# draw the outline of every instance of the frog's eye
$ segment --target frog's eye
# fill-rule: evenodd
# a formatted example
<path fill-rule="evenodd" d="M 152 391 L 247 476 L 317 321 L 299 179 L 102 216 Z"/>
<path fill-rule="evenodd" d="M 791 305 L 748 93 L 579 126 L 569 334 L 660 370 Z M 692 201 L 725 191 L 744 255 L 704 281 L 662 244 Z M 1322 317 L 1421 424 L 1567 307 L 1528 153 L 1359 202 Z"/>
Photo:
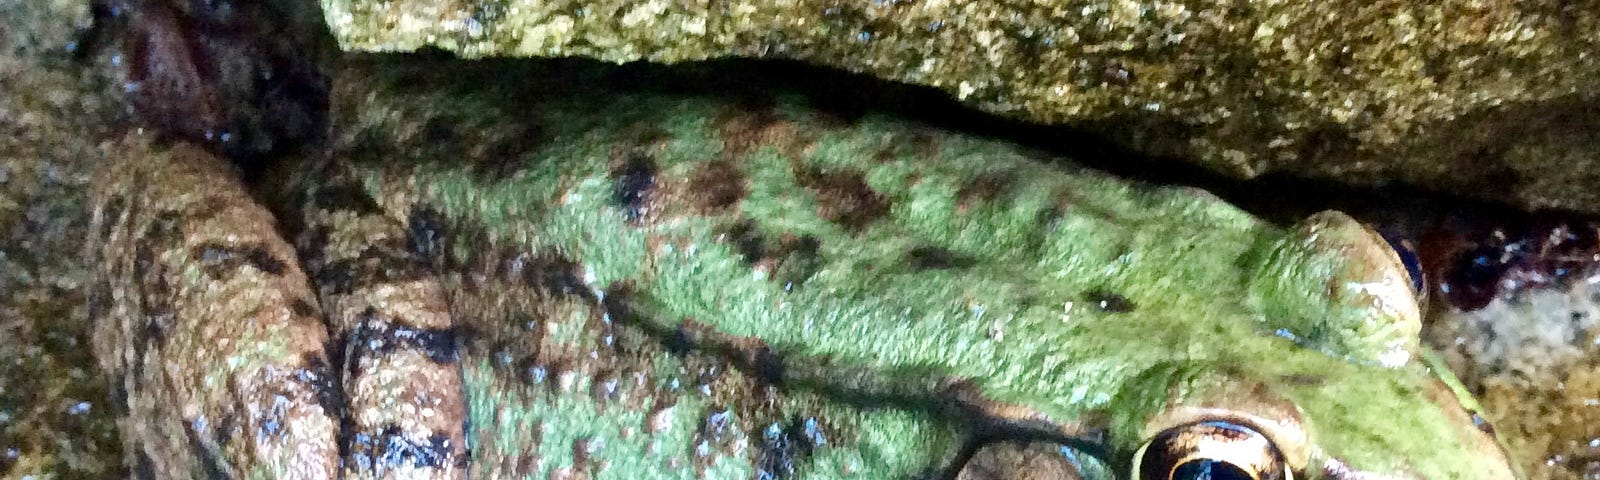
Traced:
<path fill-rule="evenodd" d="M 1219 421 L 1208 421 L 1178 426 L 1167 430 L 1156 436 L 1136 453 L 1133 470 L 1139 480 L 1291 480 L 1280 451 L 1268 438 L 1253 429 L 1229 422 Z"/>
<path fill-rule="evenodd" d="M 1395 233 L 1386 231 L 1380 234 L 1381 236 L 1395 252 L 1407 272 L 1408 276 L 1412 283 L 1413 292 L 1419 295 L 1426 295 L 1426 277 L 1418 255 L 1412 242 Z"/>

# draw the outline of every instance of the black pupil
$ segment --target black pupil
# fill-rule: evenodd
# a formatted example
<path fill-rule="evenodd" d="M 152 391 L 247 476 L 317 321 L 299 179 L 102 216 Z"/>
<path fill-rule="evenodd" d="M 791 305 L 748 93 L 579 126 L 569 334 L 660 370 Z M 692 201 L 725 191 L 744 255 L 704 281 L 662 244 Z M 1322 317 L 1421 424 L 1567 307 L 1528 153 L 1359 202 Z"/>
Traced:
<path fill-rule="evenodd" d="M 1226 462 L 1208 459 L 1195 459 L 1182 464 L 1173 471 L 1171 480 L 1253 480 L 1250 476 L 1240 468 Z"/>

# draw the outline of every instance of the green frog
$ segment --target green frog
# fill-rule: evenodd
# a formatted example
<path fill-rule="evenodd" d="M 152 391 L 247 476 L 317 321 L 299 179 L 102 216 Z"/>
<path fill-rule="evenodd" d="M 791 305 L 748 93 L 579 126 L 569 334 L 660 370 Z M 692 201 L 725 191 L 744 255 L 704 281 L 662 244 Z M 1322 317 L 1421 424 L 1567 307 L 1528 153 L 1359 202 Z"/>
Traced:
<path fill-rule="evenodd" d="M 97 353 L 116 383 L 130 470 L 140 477 L 439 478 L 944 478 L 956 476 L 981 447 L 1002 441 L 1058 444 L 1070 477 L 1156 480 L 1422 479 L 1498 480 L 1516 477 L 1460 385 L 1418 345 L 1418 301 L 1406 267 L 1383 239 L 1344 214 L 1324 211 L 1288 228 L 1271 225 L 1199 190 L 1127 181 L 1027 149 L 876 114 L 839 117 L 784 97 L 745 101 L 691 96 L 529 87 L 495 65 L 414 59 L 352 61 L 336 79 L 331 149 L 263 177 L 274 213 L 254 202 L 226 164 L 198 147 L 130 137 L 96 180 L 93 251 L 100 263 Z"/>

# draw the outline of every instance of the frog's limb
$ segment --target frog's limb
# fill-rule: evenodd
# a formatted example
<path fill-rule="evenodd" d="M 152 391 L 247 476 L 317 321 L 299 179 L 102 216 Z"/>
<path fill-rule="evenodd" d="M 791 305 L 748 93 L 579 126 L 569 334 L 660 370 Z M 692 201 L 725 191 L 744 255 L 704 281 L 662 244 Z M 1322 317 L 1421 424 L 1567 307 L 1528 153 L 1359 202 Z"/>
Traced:
<path fill-rule="evenodd" d="M 465 405 L 455 327 L 439 281 L 411 247 L 419 244 L 402 225 L 383 215 L 373 200 L 332 168 L 313 173 L 300 248 L 308 270 L 316 280 L 320 298 L 333 330 L 347 406 L 340 441 L 346 478 L 465 478 L 468 458 L 464 433 Z"/>
<path fill-rule="evenodd" d="M 320 479 L 338 476 L 337 383 L 324 351 L 327 336 L 315 299 L 289 245 L 277 236 L 271 214 L 251 201 L 226 162 L 193 145 L 179 143 L 166 150 L 135 136 L 117 145 L 95 178 L 92 258 L 98 263 L 95 351 L 102 366 L 114 380 L 115 402 L 127 410 L 121 424 L 130 470 L 146 478 L 259 477 Z"/>
<path fill-rule="evenodd" d="M 1391 367 L 1402 365 L 1415 358 L 1420 347 L 1421 322 L 1418 301 L 1410 275 L 1396 252 L 1374 231 L 1342 213 L 1326 210 L 1303 221 L 1288 235 L 1270 240 L 1256 250 L 1251 297 L 1266 315 L 1268 325 L 1281 335 L 1334 355 Z"/>

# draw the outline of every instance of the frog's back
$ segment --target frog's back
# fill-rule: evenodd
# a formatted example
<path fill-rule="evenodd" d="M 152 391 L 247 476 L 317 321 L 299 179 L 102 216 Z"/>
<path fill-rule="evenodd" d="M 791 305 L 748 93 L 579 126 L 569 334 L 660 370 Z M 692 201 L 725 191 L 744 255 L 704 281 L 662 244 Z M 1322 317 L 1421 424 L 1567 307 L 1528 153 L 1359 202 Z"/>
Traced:
<path fill-rule="evenodd" d="M 1000 142 L 967 137 L 873 115 L 845 121 L 784 101 L 763 109 L 704 99 L 657 96 L 591 97 L 528 100 L 538 139 L 499 164 L 470 166 L 423 148 L 417 158 L 387 158 L 346 147 L 343 160 L 389 214 L 451 244 L 437 249 L 435 262 L 468 286 L 478 278 L 544 269 L 542 281 L 587 299 L 581 312 L 533 306 L 544 330 L 565 316 L 603 319 L 546 333 L 531 357 L 548 356 L 552 345 L 586 338 L 600 345 L 653 345 L 619 353 L 639 360 L 627 368 L 666 383 L 705 366 L 695 355 L 726 360 L 740 368 L 743 386 L 701 399 L 713 407 L 767 387 L 782 390 L 765 418 L 833 416 L 834 431 L 892 432 L 878 438 L 902 467 L 947 459 L 961 426 L 928 414 L 958 402 L 987 415 L 1071 423 L 1096 410 L 1137 416 L 1162 408 L 1165 390 L 1187 378 L 1243 369 L 1288 379 L 1310 370 L 1333 383 L 1360 376 L 1404 335 L 1373 327 L 1377 341 L 1345 341 L 1340 320 L 1369 316 L 1371 309 L 1338 295 L 1339 251 L 1347 229 L 1281 230 L 1195 190 L 1128 183 Z M 459 103 L 401 102 L 364 106 L 370 118 L 448 118 L 481 124 L 497 142 L 524 132 L 499 124 L 513 120 L 481 98 Z M 604 418 L 604 402 L 545 399 L 567 407 L 539 410 L 474 399 L 471 415 L 513 411 L 537 418 Z M 480 293 L 468 321 L 505 322 L 518 317 L 504 301 Z M 523 371 L 578 371 L 577 384 L 605 385 L 618 371 L 580 365 L 560 370 L 539 359 Z M 487 359 L 477 377 L 468 370 L 469 398 L 495 399 L 497 368 Z M 922 404 L 880 411 L 860 406 L 892 404 L 918 398 Z M 709 422 L 716 416 L 679 411 L 672 418 Z M 874 465 L 859 455 L 839 465 Z M 776 421 L 780 439 L 793 430 Z"/>
<path fill-rule="evenodd" d="M 781 356 L 831 358 L 836 364 L 947 368 L 951 377 L 1021 380 L 1042 370 L 1029 357 L 1041 357 L 1090 379 L 1146 362 L 1192 355 L 1195 340 L 1246 333 L 1260 314 L 1252 310 L 1249 270 L 1258 249 L 1286 235 L 1229 205 L 1191 190 L 1132 184 L 1004 144 L 869 116 L 849 123 L 787 104 L 755 110 L 702 99 L 643 97 L 617 100 L 637 108 L 592 112 L 574 105 L 545 109 L 541 133 L 553 138 L 575 138 L 529 153 L 515 172 L 487 183 L 478 172 L 422 163 L 411 175 L 443 217 L 479 221 L 491 240 L 557 252 L 582 268 L 586 285 L 599 291 L 624 289 L 665 327 L 690 319 L 728 335 L 758 339 Z M 1058 382 L 1066 398 L 1103 399 L 1113 390 L 1086 382 Z"/>

